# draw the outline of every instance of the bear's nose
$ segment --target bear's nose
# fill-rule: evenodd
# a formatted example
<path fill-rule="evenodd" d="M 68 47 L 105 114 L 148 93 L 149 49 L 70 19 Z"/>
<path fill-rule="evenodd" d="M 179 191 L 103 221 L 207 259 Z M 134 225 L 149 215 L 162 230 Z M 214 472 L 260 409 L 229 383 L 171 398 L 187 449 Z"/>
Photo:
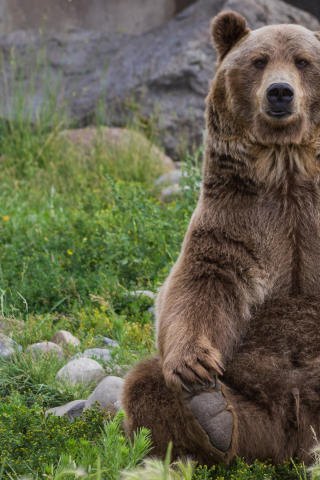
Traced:
<path fill-rule="evenodd" d="M 274 83 L 268 87 L 266 95 L 268 100 L 271 104 L 279 107 L 284 106 L 288 104 L 293 100 L 294 96 L 294 91 L 292 87 L 288 84 L 284 83 Z"/>

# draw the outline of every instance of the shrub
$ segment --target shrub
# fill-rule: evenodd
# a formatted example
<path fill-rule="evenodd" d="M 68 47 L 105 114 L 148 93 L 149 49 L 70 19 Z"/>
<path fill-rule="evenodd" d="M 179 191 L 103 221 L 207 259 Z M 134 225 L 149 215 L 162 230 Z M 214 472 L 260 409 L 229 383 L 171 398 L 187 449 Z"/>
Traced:
<path fill-rule="evenodd" d="M 132 444 L 124 435 L 122 429 L 122 422 L 125 417 L 124 412 L 118 412 L 114 419 L 110 419 L 108 413 L 101 411 L 97 405 L 91 410 L 87 410 L 79 417 L 74 419 L 70 422 L 66 416 L 58 417 L 51 415 L 46 416 L 38 403 L 32 410 L 23 404 L 23 397 L 19 397 L 15 394 L 11 402 L 4 408 L 0 408 L 0 463 L 6 462 L 8 472 L 14 472 L 15 476 L 30 474 L 34 477 L 38 474 L 49 474 L 57 469 L 61 455 L 63 455 L 63 464 L 71 458 L 88 470 L 95 471 L 99 458 L 102 468 L 108 472 L 105 478 L 116 479 L 122 469 L 131 468 L 142 459 L 151 448 L 148 431 L 144 429 L 137 433 Z"/>
<path fill-rule="evenodd" d="M 26 474 L 28 470 L 41 473 L 45 464 L 57 464 L 62 452 L 70 446 L 74 454 L 76 444 L 79 449 L 81 445 L 80 440 L 93 441 L 97 437 L 106 419 L 105 413 L 97 408 L 86 411 L 83 416 L 76 418 L 70 423 L 67 416 L 56 417 L 51 414 L 46 417 L 38 404 L 30 409 L 23 405 L 17 405 L 0 413 L 0 443 L 1 447 L 0 458 L 1 464 L 5 459 L 7 464 L 14 468 L 17 475 Z"/>
<path fill-rule="evenodd" d="M 246 464 L 244 460 L 237 457 L 229 467 L 223 464 L 219 464 L 210 468 L 203 466 L 196 468 L 194 476 L 194 480 L 262 480 L 270 479 L 275 480 L 306 480 L 306 470 L 305 465 L 291 462 L 285 462 L 276 466 L 272 465 L 271 460 L 266 462 L 260 462 L 257 460 L 251 465 Z"/>

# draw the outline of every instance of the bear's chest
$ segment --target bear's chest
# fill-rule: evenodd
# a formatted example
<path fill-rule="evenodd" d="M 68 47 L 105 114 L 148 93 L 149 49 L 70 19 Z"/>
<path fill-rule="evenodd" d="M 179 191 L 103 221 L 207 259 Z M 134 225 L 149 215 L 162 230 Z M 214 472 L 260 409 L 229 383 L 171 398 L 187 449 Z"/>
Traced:
<path fill-rule="evenodd" d="M 274 271 L 274 283 L 273 294 L 277 295 L 279 292 L 284 296 L 288 295 L 293 296 L 299 295 L 306 296 L 320 296 L 320 203 L 312 196 L 310 192 L 304 192 L 304 195 L 294 193 L 275 209 L 275 213 L 271 223 L 271 248 L 268 249 L 271 253 Z"/>

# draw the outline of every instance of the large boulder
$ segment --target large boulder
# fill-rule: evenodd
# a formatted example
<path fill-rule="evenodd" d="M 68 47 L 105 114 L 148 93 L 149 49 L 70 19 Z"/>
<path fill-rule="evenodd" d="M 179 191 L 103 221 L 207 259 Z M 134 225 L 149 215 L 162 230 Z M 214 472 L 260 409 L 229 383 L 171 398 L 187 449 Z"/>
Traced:
<path fill-rule="evenodd" d="M 320 4 L 319 0 L 284 0 L 288 3 L 296 7 L 300 8 L 309 12 L 314 15 L 320 20 Z"/>
<path fill-rule="evenodd" d="M 3 97 L 1 114 L 15 116 L 14 92 L 20 95 L 24 88 L 31 93 L 30 78 L 34 79 L 33 111 L 43 104 L 48 91 L 52 95 L 58 94 L 58 105 L 67 99 L 70 116 L 88 125 L 99 102 L 104 101 L 111 121 L 119 125 L 126 119 L 131 112 L 139 110 L 138 117 L 147 125 L 150 119 L 154 121 L 168 153 L 172 155 L 183 146 L 200 143 L 205 123 L 204 118 L 205 100 L 217 56 L 211 42 L 209 24 L 212 17 L 222 10 L 234 10 L 246 16 L 250 29 L 255 29 L 269 24 L 286 23 L 300 24 L 314 30 L 320 30 L 320 25 L 315 17 L 280 0 L 199 0 L 162 26 L 141 35 L 95 32 L 79 30 L 58 34 L 51 34 L 45 38 L 36 32 L 14 32 L 0 40 L 5 73 L 0 79 L 0 85 Z M 11 53 L 14 48 L 14 56 L 20 60 L 13 71 Z M 10 82 L 18 77 L 20 84 L 19 89 L 10 87 Z M 57 92 L 53 84 L 61 74 L 60 86 Z M 51 77 L 51 84 L 46 83 Z M 9 81 L 9 88 L 4 84 Z"/>
<path fill-rule="evenodd" d="M 40 30 L 44 27 L 48 30 L 61 31 L 72 28 L 86 28 L 103 31 L 127 31 L 137 34 L 160 25 L 169 19 L 174 13 L 177 6 L 175 0 L 92 0 L 88 1 L 46 0 L 0 0 L 0 11 L 3 16 L 3 30 L 7 33 L 16 30 L 23 30 L 32 28 Z"/>

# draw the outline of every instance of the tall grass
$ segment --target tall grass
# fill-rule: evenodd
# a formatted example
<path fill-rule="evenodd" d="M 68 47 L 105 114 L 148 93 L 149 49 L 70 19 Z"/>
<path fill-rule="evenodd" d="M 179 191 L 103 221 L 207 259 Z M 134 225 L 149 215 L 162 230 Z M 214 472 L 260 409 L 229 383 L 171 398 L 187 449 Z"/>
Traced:
<path fill-rule="evenodd" d="M 34 357 L 31 352 L 23 353 L 17 351 L 12 360 L 8 361 L 0 356 L 0 387 L 1 397 L 5 397 L 10 396 L 12 392 L 17 392 L 24 397 L 25 405 L 33 405 L 41 397 L 44 407 L 49 408 L 65 404 L 71 401 L 90 397 L 89 396 L 96 386 L 79 383 L 72 385 L 68 382 L 58 381 L 55 378 L 56 374 L 65 363 L 65 360 L 59 360 L 54 354 L 50 353 L 39 355 Z"/>

